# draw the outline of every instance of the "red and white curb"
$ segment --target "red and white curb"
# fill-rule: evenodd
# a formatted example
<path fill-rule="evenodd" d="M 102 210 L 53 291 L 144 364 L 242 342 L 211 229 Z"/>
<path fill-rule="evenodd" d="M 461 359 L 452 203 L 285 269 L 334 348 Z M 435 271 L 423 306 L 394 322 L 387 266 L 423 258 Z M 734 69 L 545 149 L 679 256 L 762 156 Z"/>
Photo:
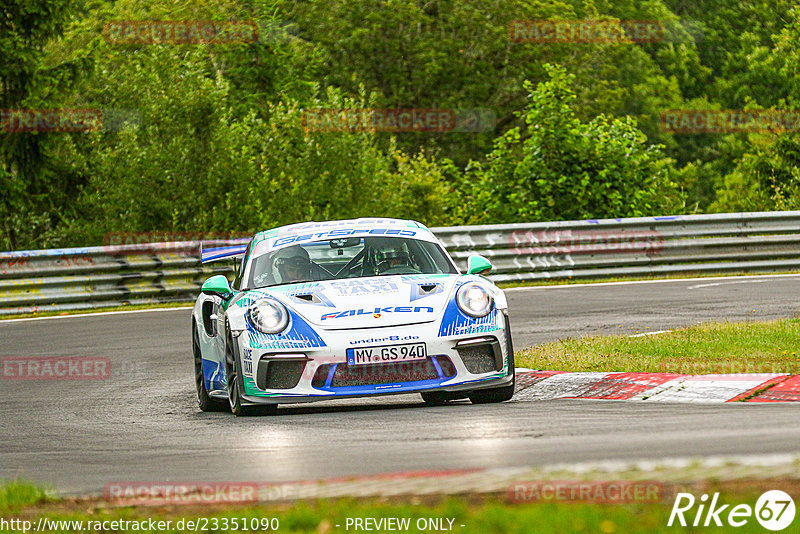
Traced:
<path fill-rule="evenodd" d="M 691 375 L 660 373 L 613 373 L 541 371 L 517 369 L 515 400 L 524 401 L 536 400 L 569 399 L 635 400 L 641 401 L 711 403 L 743 401 L 748 402 L 800 402 L 800 375 L 766 373 Z"/>

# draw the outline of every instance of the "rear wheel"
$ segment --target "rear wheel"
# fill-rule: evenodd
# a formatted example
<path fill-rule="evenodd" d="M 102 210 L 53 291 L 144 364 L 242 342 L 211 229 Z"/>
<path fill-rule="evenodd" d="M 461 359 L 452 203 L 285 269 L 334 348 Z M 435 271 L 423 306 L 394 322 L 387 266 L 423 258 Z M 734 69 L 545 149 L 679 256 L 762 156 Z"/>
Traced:
<path fill-rule="evenodd" d="M 225 349 L 227 388 L 231 412 L 237 416 L 247 416 L 270 415 L 275 414 L 278 408 L 277 404 L 267 405 L 242 405 L 241 396 L 244 390 L 243 383 L 243 376 L 241 370 L 241 365 L 236 353 L 232 336 L 226 324 L 226 338 Z"/>
<path fill-rule="evenodd" d="M 198 404 L 202 412 L 219 412 L 228 410 L 228 403 L 211 398 L 208 393 L 205 383 L 203 370 L 202 357 L 196 323 L 192 321 L 192 343 L 195 371 L 195 376 Z"/>
<path fill-rule="evenodd" d="M 511 384 L 502 387 L 487 389 L 473 391 L 469 393 L 469 399 L 473 404 L 496 403 L 508 401 L 513 397 L 515 385 L 515 373 L 514 352 L 509 320 L 505 315 L 505 322 L 507 341 L 507 352 L 509 360 L 509 373 L 512 378 Z"/>

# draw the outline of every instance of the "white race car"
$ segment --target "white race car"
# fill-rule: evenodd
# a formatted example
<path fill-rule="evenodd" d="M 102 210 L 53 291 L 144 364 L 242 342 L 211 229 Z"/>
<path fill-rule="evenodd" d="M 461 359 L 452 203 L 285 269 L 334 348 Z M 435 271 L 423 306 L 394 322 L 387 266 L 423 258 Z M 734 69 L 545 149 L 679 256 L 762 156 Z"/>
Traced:
<path fill-rule="evenodd" d="M 278 405 L 350 397 L 419 392 L 426 403 L 436 404 L 467 397 L 475 404 L 508 401 L 514 392 L 514 358 L 505 293 L 483 276 L 492 268 L 488 260 L 476 255 L 468 259 L 468 274 L 462 274 L 432 232 L 418 222 L 393 219 L 361 219 L 295 224 L 257 233 L 247 244 L 202 250 L 202 262 L 243 255 L 231 285 L 223 274 L 206 279 L 193 310 L 192 332 L 198 401 L 202 411 L 230 410 L 238 416 L 276 412 Z"/>

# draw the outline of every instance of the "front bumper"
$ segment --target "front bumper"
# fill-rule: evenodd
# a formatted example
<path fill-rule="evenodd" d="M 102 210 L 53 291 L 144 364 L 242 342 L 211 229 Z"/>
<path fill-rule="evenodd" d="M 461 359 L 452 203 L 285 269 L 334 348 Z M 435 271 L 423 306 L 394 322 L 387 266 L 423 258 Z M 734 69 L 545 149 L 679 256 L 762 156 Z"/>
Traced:
<path fill-rule="evenodd" d="M 321 332 L 326 346 L 308 348 L 282 349 L 253 347 L 247 334 L 236 337 L 237 352 L 242 364 L 244 387 L 242 401 L 253 404 L 292 403 L 312 402 L 340 398 L 436 391 L 470 391 L 509 385 L 513 380 L 513 367 L 510 362 L 505 315 L 497 311 L 498 319 L 493 330 L 442 337 L 438 336 L 436 324 L 430 323 L 379 329 L 355 329 Z M 399 344 L 425 342 L 428 358 L 416 362 L 386 363 L 348 367 L 346 353 L 349 348 Z M 369 343 L 380 339 L 382 343 Z"/>

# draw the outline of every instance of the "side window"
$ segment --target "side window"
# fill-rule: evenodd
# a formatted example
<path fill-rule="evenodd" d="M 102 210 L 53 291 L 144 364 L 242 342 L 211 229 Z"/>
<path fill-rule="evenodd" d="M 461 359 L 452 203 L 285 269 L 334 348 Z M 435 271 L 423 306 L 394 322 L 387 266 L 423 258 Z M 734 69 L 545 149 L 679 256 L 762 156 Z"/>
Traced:
<path fill-rule="evenodd" d="M 240 290 L 243 289 L 243 280 L 242 280 L 244 268 L 248 259 L 252 246 L 253 241 L 251 240 L 246 251 L 239 264 L 235 266 L 235 275 L 233 283 L 233 287 Z"/>

